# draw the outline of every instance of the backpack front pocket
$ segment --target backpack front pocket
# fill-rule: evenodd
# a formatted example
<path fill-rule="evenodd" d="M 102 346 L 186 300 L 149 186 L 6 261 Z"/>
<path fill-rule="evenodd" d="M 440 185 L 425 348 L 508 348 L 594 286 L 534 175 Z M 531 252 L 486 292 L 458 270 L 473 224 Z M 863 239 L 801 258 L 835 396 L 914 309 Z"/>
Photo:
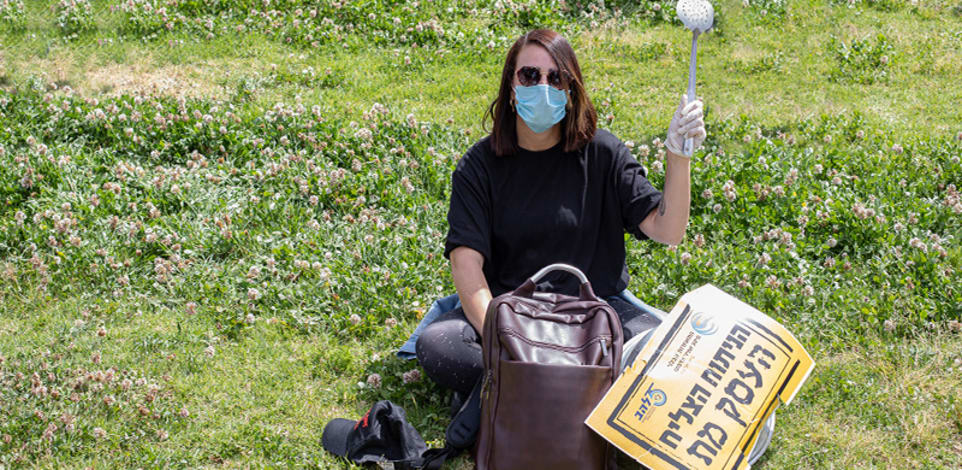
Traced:
<path fill-rule="evenodd" d="M 604 468 L 606 442 L 583 423 L 611 385 L 611 366 L 579 366 L 533 363 L 502 359 L 496 385 L 499 390 L 495 422 L 492 427 L 498 447 L 492 448 L 488 468 L 503 470 L 571 469 Z"/>

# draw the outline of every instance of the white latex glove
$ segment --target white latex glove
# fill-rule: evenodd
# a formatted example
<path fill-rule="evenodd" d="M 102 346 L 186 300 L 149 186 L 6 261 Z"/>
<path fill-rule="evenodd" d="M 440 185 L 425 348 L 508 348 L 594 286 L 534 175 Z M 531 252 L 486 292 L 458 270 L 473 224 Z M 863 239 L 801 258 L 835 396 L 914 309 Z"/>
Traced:
<path fill-rule="evenodd" d="M 686 94 L 682 94 L 680 103 L 674 114 L 670 124 L 665 145 L 669 151 L 680 156 L 684 156 L 683 149 L 686 136 L 693 139 L 692 153 L 698 149 L 706 138 L 706 132 L 703 117 L 703 104 L 701 98 L 689 103 Z"/>

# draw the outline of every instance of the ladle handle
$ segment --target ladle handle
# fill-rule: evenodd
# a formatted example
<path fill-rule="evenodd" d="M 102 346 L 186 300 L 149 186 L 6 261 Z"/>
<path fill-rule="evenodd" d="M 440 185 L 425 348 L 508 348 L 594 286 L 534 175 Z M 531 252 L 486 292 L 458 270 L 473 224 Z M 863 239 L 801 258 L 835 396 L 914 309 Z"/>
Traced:
<path fill-rule="evenodd" d="M 699 31 L 695 28 L 693 35 L 690 61 L 689 78 L 687 93 L 688 102 L 690 103 L 695 100 L 696 67 L 697 47 L 697 39 L 699 35 Z M 685 156 L 690 157 L 693 155 L 693 138 L 686 138 L 683 145 L 683 152 Z"/>

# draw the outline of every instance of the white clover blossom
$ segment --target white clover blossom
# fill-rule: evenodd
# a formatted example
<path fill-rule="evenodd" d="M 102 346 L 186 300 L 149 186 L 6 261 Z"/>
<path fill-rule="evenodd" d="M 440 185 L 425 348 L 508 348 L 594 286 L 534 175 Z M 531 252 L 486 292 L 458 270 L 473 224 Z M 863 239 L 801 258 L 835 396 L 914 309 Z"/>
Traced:
<path fill-rule="evenodd" d="M 403 383 L 407 384 L 417 382 L 421 379 L 421 371 L 417 369 L 413 369 L 407 372 L 402 375 L 402 379 Z"/>

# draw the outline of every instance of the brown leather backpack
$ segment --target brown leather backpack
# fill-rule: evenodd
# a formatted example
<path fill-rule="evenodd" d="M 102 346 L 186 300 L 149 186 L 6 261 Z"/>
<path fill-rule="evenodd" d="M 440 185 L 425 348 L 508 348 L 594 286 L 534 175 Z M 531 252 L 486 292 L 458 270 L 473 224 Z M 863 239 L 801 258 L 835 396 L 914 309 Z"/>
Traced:
<path fill-rule="evenodd" d="M 583 423 L 620 373 L 623 334 L 619 316 L 607 303 L 596 297 L 583 273 L 570 265 L 554 264 L 544 268 L 512 292 L 501 295 L 492 300 L 486 312 L 482 338 L 485 372 L 482 394 L 481 424 L 476 449 L 477 468 L 481 470 L 598 469 L 615 469 L 615 448 Z M 560 269 L 576 275 L 581 280 L 580 297 L 549 293 L 535 292 L 535 284 L 545 273 Z"/>

